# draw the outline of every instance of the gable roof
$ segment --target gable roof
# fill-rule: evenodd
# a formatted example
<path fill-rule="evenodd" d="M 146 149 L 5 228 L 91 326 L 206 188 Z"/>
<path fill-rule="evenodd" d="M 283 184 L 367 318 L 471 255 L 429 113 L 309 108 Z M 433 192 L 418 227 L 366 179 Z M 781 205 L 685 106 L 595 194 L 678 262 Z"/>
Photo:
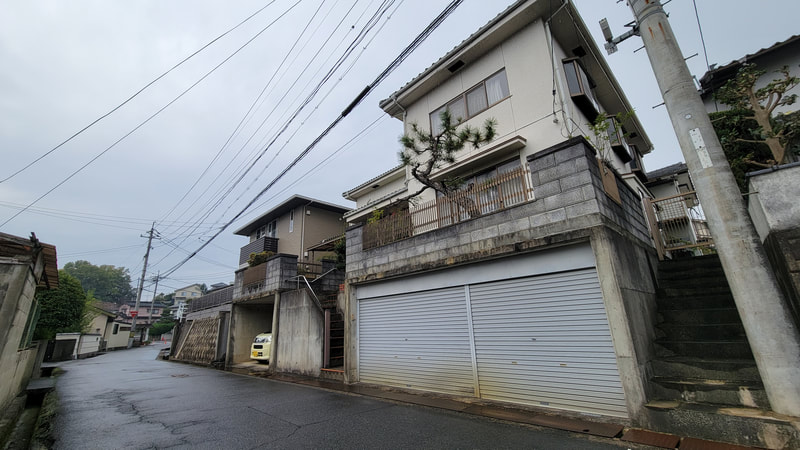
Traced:
<path fill-rule="evenodd" d="M 744 56 L 727 64 L 715 68 L 706 72 L 700 80 L 701 90 L 701 95 L 706 95 L 720 87 L 737 73 L 740 67 L 744 64 L 753 62 L 761 57 L 795 44 L 800 43 L 800 35 L 794 35 L 783 41 L 775 43 L 769 47 L 763 48 L 753 53 Z"/>
<path fill-rule="evenodd" d="M 237 235 L 247 236 L 257 229 L 296 208 L 303 205 L 311 206 L 337 213 L 343 214 L 350 209 L 346 207 L 299 195 L 294 195 L 282 203 L 263 214 L 245 225 L 234 232 Z"/>
<path fill-rule="evenodd" d="M 385 182 L 393 180 L 397 178 L 404 177 L 405 174 L 404 165 L 400 164 L 373 178 L 341 194 L 344 198 L 352 200 L 352 195 L 361 190 L 367 187 L 372 187 L 376 182 L 383 181 Z"/>
<path fill-rule="evenodd" d="M 21 257 L 32 258 L 36 249 L 40 248 L 43 254 L 44 264 L 43 274 L 40 278 L 38 286 L 53 289 L 58 288 L 59 279 L 58 274 L 56 246 L 40 242 L 33 232 L 28 239 L 4 233 L 0 233 L 0 256 L 5 257 Z"/>
<path fill-rule="evenodd" d="M 404 107 L 414 103 L 459 70 L 449 70 L 457 62 L 461 62 L 460 68 L 475 61 L 519 31 L 538 20 L 547 20 L 554 38 L 569 56 L 580 56 L 583 62 L 590 60 L 592 64 L 584 64 L 584 68 L 597 85 L 594 91 L 596 98 L 611 112 L 621 112 L 633 109 L 589 31 L 571 0 L 518 0 L 495 17 L 386 99 L 379 102 L 379 106 L 388 114 L 396 118 L 401 118 Z M 626 122 L 630 135 L 629 142 L 638 146 L 640 152 L 647 155 L 652 149 L 652 144 L 637 116 L 635 115 Z"/>

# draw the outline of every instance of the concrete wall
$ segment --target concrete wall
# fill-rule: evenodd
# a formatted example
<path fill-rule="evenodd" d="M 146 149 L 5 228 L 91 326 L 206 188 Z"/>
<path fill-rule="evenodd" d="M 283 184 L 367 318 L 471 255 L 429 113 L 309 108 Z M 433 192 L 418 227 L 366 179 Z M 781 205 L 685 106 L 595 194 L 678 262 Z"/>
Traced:
<path fill-rule="evenodd" d="M 749 190 L 753 194 L 748 197 L 748 209 L 764 246 L 778 282 L 787 298 L 788 305 L 797 326 L 800 327 L 800 208 L 797 203 L 800 198 L 800 162 L 782 166 L 777 170 L 765 170 L 748 174 Z"/>
<path fill-rule="evenodd" d="M 20 255 L 15 258 L 0 258 L 0 409 L 4 410 L 9 403 L 25 388 L 30 377 L 37 358 L 38 348 L 35 344 L 27 348 L 19 348 L 33 303 L 38 277 L 43 271 L 43 260 L 40 254 L 34 259 L 26 255 Z"/>
<path fill-rule="evenodd" d="M 251 345 L 255 337 L 259 334 L 272 331 L 273 305 L 265 303 L 254 304 L 240 303 L 233 303 L 231 310 L 231 321 L 229 327 L 230 331 L 227 348 L 227 365 L 250 361 L 250 355 Z"/>
<path fill-rule="evenodd" d="M 319 376 L 322 365 L 324 337 L 324 321 L 322 313 L 314 303 L 307 288 L 281 293 L 279 316 L 280 329 L 277 341 L 277 360 L 274 365 L 276 372 L 286 372 L 311 376 Z"/>
<path fill-rule="evenodd" d="M 633 423 L 645 419 L 641 413 L 646 401 L 647 366 L 652 356 L 652 341 L 655 322 L 655 289 L 651 267 L 656 259 L 638 197 L 621 178 L 616 178 L 621 204 L 608 197 L 603 190 L 599 167 L 592 152 L 582 138 L 576 138 L 534 155 L 530 162 L 535 201 L 530 202 L 366 251 L 361 248 L 362 227 L 353 227 L 347 231 L 347 279 L 345 376 L 349 382 L 357 379 L 357 339 L 355 287 L 362 283 L 412 275 L 492 259 L 508 257 L 531 251 L 555 248 L 577 242 L 590 242 L 594 253 L 629 411 Z"/>

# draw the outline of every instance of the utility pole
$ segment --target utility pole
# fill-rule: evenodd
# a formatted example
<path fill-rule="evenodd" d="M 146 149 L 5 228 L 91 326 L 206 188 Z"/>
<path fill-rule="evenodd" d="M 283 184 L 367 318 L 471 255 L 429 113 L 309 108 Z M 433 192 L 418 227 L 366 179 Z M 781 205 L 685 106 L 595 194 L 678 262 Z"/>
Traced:
<path fill-rule="evenodd" d="M 793 416 L 800 416 L 800 336 L 792 320 L 783 295 L 770 268 L 765 252 L 757 235 L 723 151 L 678 45 L 660 0 L 628 0 L 632 10 L 687 165 L 693 180 L 748 339 L 773 411 Z M 604 30 L 608 43 L 616 44 L 615 40 Z"/>
<path fill-rule="evenodd" d="M 153 298 L 151 302 L 150 315 L 150 323 L 152 329 L 153 321 L 153 314 L 156 296 L 157 296 L 157 289 L 160 276 L 160 270 L 155 278 L 155 285 L 154 289 Z M 149 335 L 149 330 L 148 332 L 148 337 Z"/>
<path fill-rule="evenodd" d="M 148 241 L 141 277 L 140 276 L 134 310 L 137 314 L 133 316 L 132 321 L 130 334 L 127 348 L 131 348 L 135 339 L 136 325 L 139 306 L 142 294 L 144 281 L 148 262 L 151 245 L 154 234 L 154 227 L 155 223 L 154 221 L 148 233 Z"/>

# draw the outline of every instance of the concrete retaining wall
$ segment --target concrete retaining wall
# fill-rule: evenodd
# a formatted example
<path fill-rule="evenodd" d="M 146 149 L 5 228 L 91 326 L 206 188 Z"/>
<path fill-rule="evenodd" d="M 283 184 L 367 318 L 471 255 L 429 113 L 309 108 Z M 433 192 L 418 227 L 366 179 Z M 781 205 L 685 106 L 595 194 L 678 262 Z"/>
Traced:
<path fill-rule="evenodd" d="M 322 313 L 316 305 L 307 289 L 301 289 L 281 294 L 279 317 L 280 329 L 277 344 L 277 360 L 274 366 L 276 372 L 286 372 L 317 377 L 323 364 L 324 322 Z"/>
<path fill-rule="evenodd" d="M 797 202 L 800 197 L 800 162 L 777 167 L 776 170 L 769 169 L 748 174 L 749 185 L 748 210 L 764 246 L 778 282 L 787 298 L 788 306 L 798 327 L 800 327 L 800 207 Z"/>

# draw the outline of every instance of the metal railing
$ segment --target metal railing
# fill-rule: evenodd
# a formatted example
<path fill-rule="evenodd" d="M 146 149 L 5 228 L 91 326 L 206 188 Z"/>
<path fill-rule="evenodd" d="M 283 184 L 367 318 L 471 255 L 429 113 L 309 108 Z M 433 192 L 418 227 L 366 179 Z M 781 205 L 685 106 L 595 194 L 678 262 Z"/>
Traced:
<path fill-rule="evenodd" d="M 715 251 L 714 243 L 709 231 L 705 217 L 694 190 L 686 193 L 652 200 L 645 198 L 645 210 L 653 239 L 660 259 L 676 256 L 679 252 L 696 256 Z"/>
<path fill-rule="evenodd" d="M 231 302 L 233 295 L 233 286 L 229 286 L 224 288 L 213 291 L 191 301 L 188 306 L 188 312 L 193 312 L 218 306 L 222 304 Z"/>
<path fill-rule="evenodd" d="M 533 191 L 529 186 L 527 168 L 521 168 L 501 174 L 494 178 L 483 182 L 470 183 L 463 188 L 446 196 L 441 196 L 435 200 L 411 206 L 409 210 L 396 211 L 385 217 L 365 225 L 362 240 L 362 249 L 368 249 L 378 247 L 425 232 L 435 230 L 519 204 L 531 200 Z"/>

